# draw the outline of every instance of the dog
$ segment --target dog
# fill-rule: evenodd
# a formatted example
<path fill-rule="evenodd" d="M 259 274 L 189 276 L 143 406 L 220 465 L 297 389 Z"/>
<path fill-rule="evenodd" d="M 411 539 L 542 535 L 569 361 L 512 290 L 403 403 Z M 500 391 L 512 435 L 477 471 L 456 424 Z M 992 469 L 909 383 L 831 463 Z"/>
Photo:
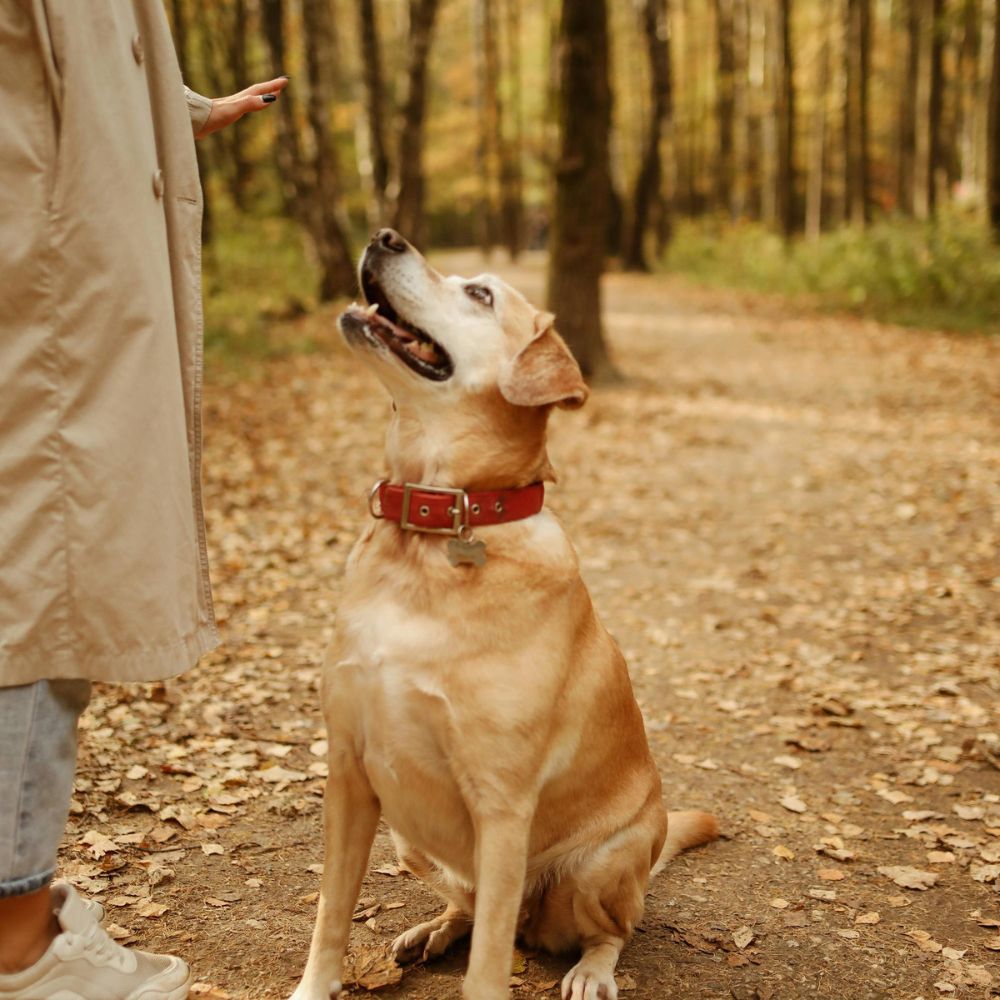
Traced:
<path fill-rule="evenodd" d="M 558 520 L 542 506 L 543 484 L 555 478 L 546 453 L 546 426 L 552 407 L 578 408 L 589 395 L 578 366 L 547 312 L 536 310 L 516 291 L 491 275 L 468 280 L 440 275 L 399 233 L 383 229 L 371 240 L 359 268 L 366 305 L 350 307 L 338 321 L 347 343 L 375 372 L 391 396 L 393 412 L 387 439 L 388 478 L 376 484 L 369 501 L 373 518 L 349 556 L 334 641 L 323 669 L 322 696 L 329 743 L 329 775 L 324 804 L 325 862 L 318 914 L 306 969 L 292 1000 L 338 998 L 354 908 L 380 816 L 390 827 L 401 866 L 434 888 L 447 903 L 441 915 L 402 934 L 392 945 L 397 961 L 434 957 L 471 932 L 471 952 L 462 990 L 465 1000 L 508 999 L 512 950 L 517 936 L 530 948 L 583 953 L 561 983 L 564 1000 L 616 1000 L 615 966 L 642 913 L 650 877 L 680 850 L 709 842 L 719 834 L 715 818 L 704 812 L 668 813 L 623 655 L 596 615 L 573 548 Z"/>

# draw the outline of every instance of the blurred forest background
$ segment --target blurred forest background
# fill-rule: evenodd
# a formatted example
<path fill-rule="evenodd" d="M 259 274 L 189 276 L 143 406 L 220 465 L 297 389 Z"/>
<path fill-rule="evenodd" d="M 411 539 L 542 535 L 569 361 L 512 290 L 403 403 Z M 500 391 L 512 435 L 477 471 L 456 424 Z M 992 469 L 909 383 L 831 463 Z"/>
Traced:
<path fill-rule="evenodd" d="M 550 250 L 549 304 L 591 375 L 609 370 L 600 330 L 599 275 L 604 268 L 683 272 L 703 281 L 814 296 L 820 302 L 907 323 L 996 332 L 1000 323 L 1000 0 L 212 0 L 166 0 L 187 83 L 215 97 L 284 72 L 292 81 L 273 111 L 197 144 L 206 190 L 206 296 L 209 350 L 243 355 L 274 350 L 268 328 L 333 298 L 354 296 L 354 261 L 374 227 L 392 224 L 423 249 L 480 245 L 486 254 Z"/>

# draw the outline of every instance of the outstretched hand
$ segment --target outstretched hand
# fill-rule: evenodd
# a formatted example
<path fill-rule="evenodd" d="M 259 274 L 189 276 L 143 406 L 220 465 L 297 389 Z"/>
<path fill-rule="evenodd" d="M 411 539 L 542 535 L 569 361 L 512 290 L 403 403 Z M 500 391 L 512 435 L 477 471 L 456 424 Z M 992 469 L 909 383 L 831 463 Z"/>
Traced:
<path fill-rule="evenodd" d="M 276 101 L 278 95 L 288 84 L 288 78 L 283 76 L 273 80 L 255 84 L 234 95 L 213 99 L 211 111 L 203 129 L 195 136 L 198 140 L 234 123 L 247 114 L 259 111 Z"/>

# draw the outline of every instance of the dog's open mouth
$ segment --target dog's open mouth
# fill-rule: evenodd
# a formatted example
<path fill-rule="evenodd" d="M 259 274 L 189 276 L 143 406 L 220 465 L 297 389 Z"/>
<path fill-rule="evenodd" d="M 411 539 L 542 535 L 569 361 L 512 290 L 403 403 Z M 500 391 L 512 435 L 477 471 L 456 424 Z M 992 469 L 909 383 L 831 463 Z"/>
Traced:
<path fill-rule="evenodd" d="M 445 349 L 424 331 L 402 317 L 389 301 L 388 296 L 371 273 L 366 270 L 362 276 L 362 287 L 368 307 L 353 305 L 346 312 L 344 319 L 355 332 L 363 333 L 366 338 L 387 348 L 419 376 L 435 381 L 445 381 L 453 375 L 454 369 L 452 360 Z"/>

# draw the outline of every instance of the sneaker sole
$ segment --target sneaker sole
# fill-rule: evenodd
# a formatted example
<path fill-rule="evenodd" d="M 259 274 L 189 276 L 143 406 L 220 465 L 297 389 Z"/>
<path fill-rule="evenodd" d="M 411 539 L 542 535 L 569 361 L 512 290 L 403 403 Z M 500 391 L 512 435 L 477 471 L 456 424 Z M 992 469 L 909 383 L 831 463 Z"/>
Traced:
<path fill-rule="evenodd" d="M 161 987 L 152 988 L 145 986 L 128 996 L 125 1000 L 187 1000 L 192 982 L 192 974 L 188 971 L 182 984 L 175 985 L 165 984 Z M 47 998 L 47 1000 L 91 1000 L 77 992 L 68 990 L 60 990 Z"/>
<path fill-rule="evenodd" d="M 152 986 L 146 985 L 128 996 L 125 1000 L 184 1000 L 188 997 L 193 978 L 190 969 L 185 964 L 184 968 L 185 974 L 183 982 L 174 984 L 166 983 L 159 986 Z"/>

